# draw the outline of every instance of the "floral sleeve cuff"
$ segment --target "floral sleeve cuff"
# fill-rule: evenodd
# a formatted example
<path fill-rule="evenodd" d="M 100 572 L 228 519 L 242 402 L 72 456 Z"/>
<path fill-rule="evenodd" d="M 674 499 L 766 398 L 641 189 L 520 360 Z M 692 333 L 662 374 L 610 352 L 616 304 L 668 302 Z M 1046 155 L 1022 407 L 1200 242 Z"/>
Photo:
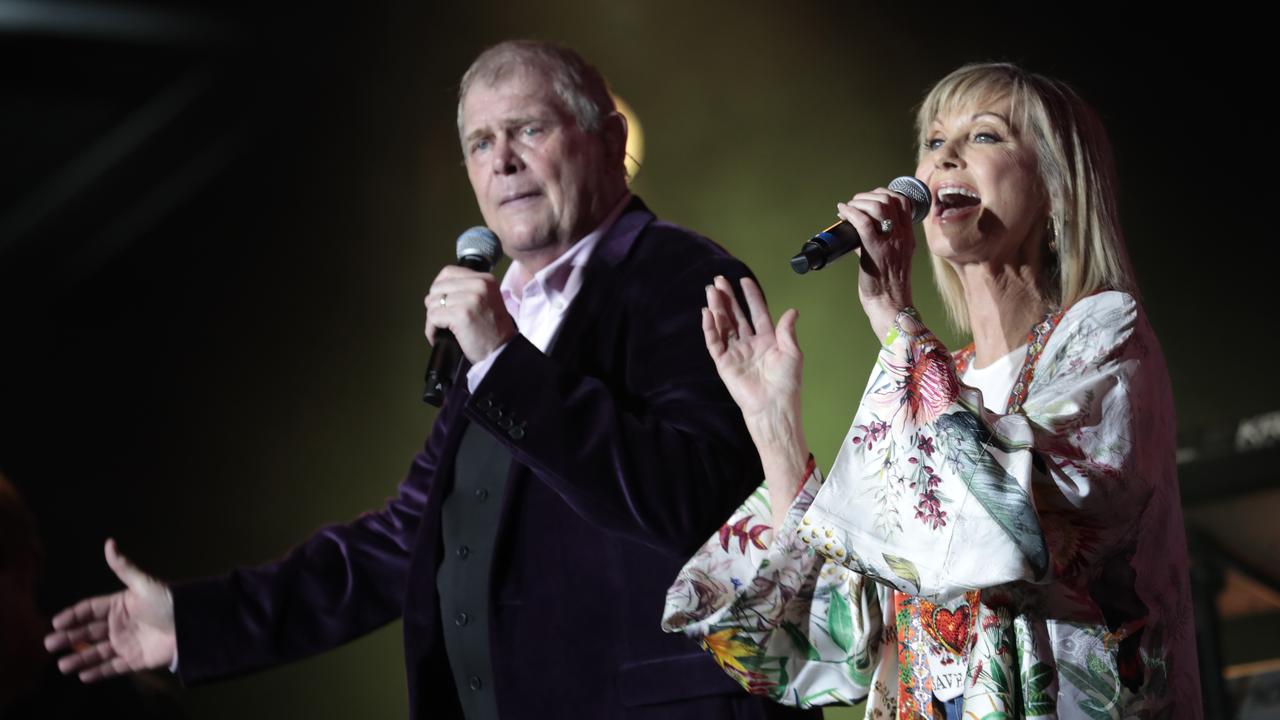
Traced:
<path fill-rule="evenodd" d="M 823 482 L 823 476 L 817 467 L 814 457 L 810 455 L 806 468 L 804 482 L 788 510 L 782 526 L 773 532 L 773 544 L 784 548 L 798 541 L 804 542 L 803 537 L 799 537 L 799 530 L 803 525 L 803 519 L 813 502 Z"/>
<path fill-rule="evenodd" d="M 668 591 L 662 626 L 667 632 L 682 632 L 694 636 L 705 635 L 710 627 L 724 618 L 737 603 L 749 602 L 758 593 L 775 591 L 777 574 L 805 565 L 801 572 L 807 572 L 807 566 L 820 561 L 798 538 L 797 530 L 823 481 L 812 456 L 807 465 L 805 482 L 789 509 L 782 526 L 775 530 L 771 525 L 772 512 L 766 485 L 762 484 L 685 565 Z"/>

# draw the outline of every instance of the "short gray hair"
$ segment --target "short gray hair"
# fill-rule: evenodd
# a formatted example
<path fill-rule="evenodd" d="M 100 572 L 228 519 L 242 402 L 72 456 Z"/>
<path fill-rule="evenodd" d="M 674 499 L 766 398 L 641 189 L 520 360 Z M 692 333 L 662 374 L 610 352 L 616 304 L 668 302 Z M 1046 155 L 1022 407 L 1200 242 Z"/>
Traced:
<path fill-rule="evenodd" d="M 534 72 L 550 80 L 556 94 L 584 132 L 595 134 L 602 128 L 604 119 L 617 110 L 606 82 L 601 73 L 573 50 L 552 43 L 532 40 L 511 40 L 494 45 L 480 54 L 463 76 L 459 87 L 457 117 L 459 136 L 463 133 L 463 101 L 467 93 L 476 82 L 493 85 L 514 73 L 523 71 Z"/>

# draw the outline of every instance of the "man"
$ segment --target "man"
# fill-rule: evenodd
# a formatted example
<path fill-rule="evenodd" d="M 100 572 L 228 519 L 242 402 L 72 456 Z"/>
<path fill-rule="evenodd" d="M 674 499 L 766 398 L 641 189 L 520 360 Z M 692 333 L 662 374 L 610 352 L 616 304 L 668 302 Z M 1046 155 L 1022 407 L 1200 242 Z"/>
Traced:
<path fill-rule="evenodd" d="M 240 673 L 324 651 L 403 615 L 412 717 L 760 717 L 787 713 L 742 694 L 695 645 L 658 629 L 665 589 L 685 560 L 756 485 L 762 473 L 739 414 L 717 377 L 703 346 L 698 309 L 714 276 L 743 277 L 747 269 L 709 241 L 659 221 L 627 189 L 623 162 L 626 128 L 598 72 L 572 51 L 540 43 L 510 42 L 485 51 L 462 78 L 458 124 L 468 173 L 482 214 L 514 261 L 500 287 L 492 276 L 453 266 L 441 271 L 426 297 L 428 338 L 448 327 L 471 365 L 458 378 L 395 500 L 349 525 L 323 529 L 276 563 L 170 589 L 131 566 L 108 540 L 106 556 L 127 590 L 81 603 L 57 616 L 48 647 L 91 646 L 62 660 L 63 670 L 91 680 L 130 670 L 174 664 L 187 683 Z"/>

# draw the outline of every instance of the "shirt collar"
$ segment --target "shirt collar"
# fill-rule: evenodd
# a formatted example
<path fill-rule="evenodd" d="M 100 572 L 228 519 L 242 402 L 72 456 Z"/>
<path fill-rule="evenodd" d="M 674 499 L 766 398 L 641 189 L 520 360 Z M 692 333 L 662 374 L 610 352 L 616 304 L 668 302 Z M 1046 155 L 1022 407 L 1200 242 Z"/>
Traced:
<path fill-rule="evenodd" d="M 564 253 L 531 277 L 519 262 L 513 261 L 501 282 L 500 290 L 504 303 L 513 316 L 529 286 L 538 285 L 549 301 L 561 300 L 567 305 L 577 293 L 583 281 L 581 269 L 587 263 L 595 247 L 617 220 L 629 203 L 633 195 L 626 191 L 596 229 L 575 243 Z"/>

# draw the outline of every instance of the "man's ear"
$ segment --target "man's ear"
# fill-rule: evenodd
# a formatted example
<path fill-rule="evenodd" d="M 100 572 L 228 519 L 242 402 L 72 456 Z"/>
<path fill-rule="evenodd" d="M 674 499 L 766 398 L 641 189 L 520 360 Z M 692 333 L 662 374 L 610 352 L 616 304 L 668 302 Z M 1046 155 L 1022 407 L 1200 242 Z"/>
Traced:
<path fill-rule="evenodd" d="M 608 156 L 607 159 L 610 164 L 623 162 L 626 150 L 626 145 L 629 129 L 625 116 L 619 112 L 612 112 L 603 119 L 601 131 Z"/>

